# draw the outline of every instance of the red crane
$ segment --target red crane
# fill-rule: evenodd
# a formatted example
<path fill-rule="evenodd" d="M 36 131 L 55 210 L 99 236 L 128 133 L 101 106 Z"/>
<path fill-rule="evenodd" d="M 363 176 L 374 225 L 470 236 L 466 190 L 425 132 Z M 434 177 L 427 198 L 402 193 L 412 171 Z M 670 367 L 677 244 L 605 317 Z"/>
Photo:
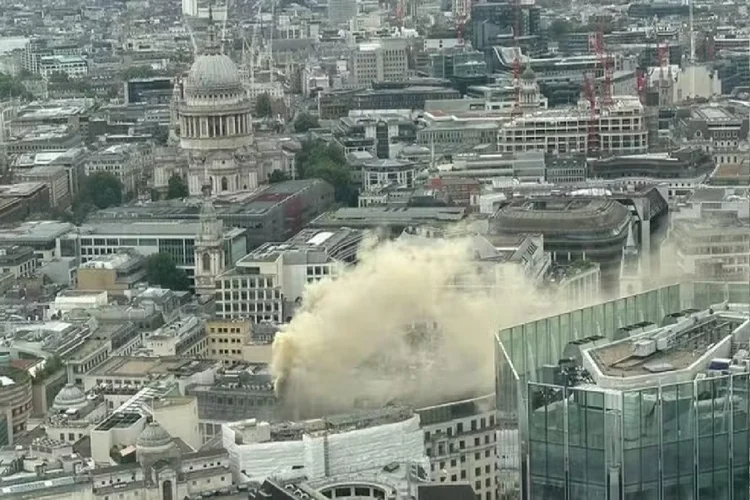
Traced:
<path fill-rule="evenodd" d="M 646 103 L 646 96 L 648 85 L 648 74 L 647 70 L 641 68 L 636 71 L 636 76 L 637 90 L 641 103 L 645 105 Z"/>
<path fill-rule="evenodd" d="M 601 28 L 595 35 L 595 50 L 602 68 L 603 76 L 603 83 L 601 91 L 602 101 L 602 105 L 608 105 L 612 103 L 613 58 L 605 49 L 603 31 Z"/>
<path fill-rule="evenodd" d="M 590 114 L 587 145 L 587 150 L 590 155 L 595 155 L 599 153 L 598 114 L 597 101 L 596 94 L 592 82 L 592 78 L 588 75 L 584 74 L 584 88 L 587 99 L 590 105 Z"/>
<path fill-rule="evenodd" d="M 462 4 L 462 10 L 458 16 L 458 28 L 457 32 L 458 44 L 460 46 L 465 46 L 465 25 L 468 19 L 470 18 L 471 0 L 463 0 L 461 6 Z"/>
<path fill-rule="evenodd" d="M 521 107 L 521 97 L 520 74 L 520 48 L 519 44 L 520 30 L 521 4 L 521 0 L 515 0 L 515 19 L 513 33 L 515 55 L 513 63 L 513 74 L 515 89 L 515 102 L 514 111 L 520 111 Z"/>

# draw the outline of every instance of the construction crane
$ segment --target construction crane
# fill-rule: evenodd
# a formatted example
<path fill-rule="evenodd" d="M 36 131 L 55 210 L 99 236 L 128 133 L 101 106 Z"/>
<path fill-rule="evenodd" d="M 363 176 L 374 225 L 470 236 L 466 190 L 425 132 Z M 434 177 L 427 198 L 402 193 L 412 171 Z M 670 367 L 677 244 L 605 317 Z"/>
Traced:
<path fill-rule="evenodd" d="M 521 0 L 515 0 L 515 16 L 513 32 L 514 46 L 513 77 L 514 78 L 513 83 L 515 87 L 515 104 L 512 113 L 521 113 L 521 96 L 520 73 L 520 48 L 519 44 L 520 30 L 521 6 Z"/>
<path fill-rule="evenodd" d="M 396 11 L 397 25 L 399 28 L 399 30 L 403 30 L 403 23 L 405 12 L 405 0 L 397 0 Z"/>
<path fill-rule="evenodd" d="M 636 77 L 637 91 L 641 102 L 644 106 L 646 103 L 646 97 L 648 86 L 648 74 L 647 70 L 643 68 L 636 69 Z"/>
<path fill-rule="evenodd" d="M 463 47 L 465 44 L 465 27 L 466 23 L 470 17 L 471 0 L 460 0 L 461 10 L 458 14 L 458 22 L 457 31 L 458 45 Z"/>
<path fill-rule="evenodd" d="M 605 49 L 603 31 L 600 27 L 600 30 L 595 34 L 594 41 L 595 50 L 600 64 L 602 68 L 603 84 L 601 89 L 602 105 L 608 105 L 613 102 L 612 95 L 613 65 L 613 57 Z"/>
<path fill-rule="evenodd" d="M 592 83 L 593 77 L 584 73 L 584 88 L 586 96 L 590 106 L 590 114 L 587 147 L 588 154 L 594 156 L 599 153 L 598 118 L 599 118 L 596 93 L 594 84 Z"/>

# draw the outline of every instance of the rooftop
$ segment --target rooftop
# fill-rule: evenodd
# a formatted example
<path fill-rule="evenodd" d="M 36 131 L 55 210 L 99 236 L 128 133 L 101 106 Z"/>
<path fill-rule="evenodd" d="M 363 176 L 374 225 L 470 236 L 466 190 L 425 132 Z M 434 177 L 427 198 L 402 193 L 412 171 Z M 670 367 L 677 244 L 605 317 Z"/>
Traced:
<path fill-rule="evenodd" d="M 314 220 L 310 225 L 320 227 L 372 227 L 379 226 L 426 223 L 445 222 L 456 222 L 463 219 L 466 214 L 466 209 L 461 207 L 390 207 L 375 206 L 362 208 L 343 208 L 323 214 Z"/>
<path fill-rule="evenodd" d="M 0 228 L 0 241 L 10 241 L 22 243 L 25 242 L 44 242 L 53 241 L 75 229 L 74 225 L 69 223 L 54 221 L 30 221 L 11 228 Z"/>
<path fill-rule="evenodd" d="M 207 360 L 189 359 L 177 357 L 162 357 L 158 358 L 117 356 L 110 358 L 101 365 L 93 370 L 90 374 L 98 376 L 125 377 L 132 377 L 143 378 L 151 376 L 167 375 L 186 376 L 206 370 L 216 365 L 215 361 Z"/>
<path fill-rule="evenodd" d="M 690 309 L 668 315 L 662 321 L 660 325 L 646 324 L 640 329 L 623 329 L 622 339 L 592 347 L 583 353 L 583 368 L 588 368 L 598 386 L 613 388 L 627 387 L 636 384 L 656 385 L 661 382 L 671 383 L 692 380 L 698 373 L 706 371 L 714 359 L 733 358 L 738 345 L 747 345 L 747 334 L 740 327 L 748 324 L 747 314 L 732 310 L 725 304 L 703 311 Z"/>

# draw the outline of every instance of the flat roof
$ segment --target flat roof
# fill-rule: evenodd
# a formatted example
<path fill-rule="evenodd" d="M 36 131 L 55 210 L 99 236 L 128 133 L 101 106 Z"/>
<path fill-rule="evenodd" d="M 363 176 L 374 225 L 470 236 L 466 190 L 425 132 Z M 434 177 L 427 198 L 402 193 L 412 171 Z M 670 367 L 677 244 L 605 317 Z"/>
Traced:
<path fill-rule="evenodd" d="M 591 357 L 603 374 L 612 377 L 625 378 L 687 369 L 696 362 L 706 356 L 709 349 L 722 339 L 732 334 L 746 319 L 716 313 L 698 318 L 688 325 L 670 324 L 644 335 L 639 335 L 591 349 Z M 645 355 L 639 354 L 638 346 L 650 341 L 654 342 L 653 351 Z M 681 316 L 671 315 L 677 320 L 689 317 L 687 312 Z M 657 341 L 660 337 L 664 339 L 662 348 L 658 347 Z M 688 313 L 697 313 L 700 311 L 691 311 Z"/>
<path fill-rule="evenodd" d="M 28 221 L 11 228 L 0 228 L 0 241 L 4 240 L 20 242 L 33 241 L 42 241 L 53 240 L 62 236 L 75 229 L 74 225 L 66 222 L 50 221 Z"/>
<path fill-rule="evenodd" d="M 311 226 L 344 225 L 350 224 L 364 226 L 371 226 L 393 224 L 403 224 L 440 221 L 449 222 L 455 222 L 463 219 L 466 214 L 466 209 L 462 207 L 389 207 L 373 206 L 375 207 L 351 208 L 343 208 L 323 214 L 314 220 Z"/>
<path fill-rule="evenodd" d="M 140 357 L 118 356 L 110 358 L 101 365 L 90 372 L 89 375 L 104 377 L 110 376 L 117 377 L 133 377 L 142 378 L 151 375 L 182 374 L 186 375 L 205 370 L 215 365 L 216 361 L 175 357 Z"/>

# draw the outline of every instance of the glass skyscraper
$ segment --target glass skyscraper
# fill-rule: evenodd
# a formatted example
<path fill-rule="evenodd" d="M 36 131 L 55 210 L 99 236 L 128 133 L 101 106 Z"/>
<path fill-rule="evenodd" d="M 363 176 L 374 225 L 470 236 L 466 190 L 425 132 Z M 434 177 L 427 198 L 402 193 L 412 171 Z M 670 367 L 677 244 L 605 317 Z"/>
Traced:
<path fill-rule="evenodd" d="M 748 372 L 742 369 L 706 371 L 706 358 L 714 359 L 713 353 L 734 353 L 749 346 L 750 326 L 744 305 L 730 314 L 704 317 L 683 330 L 693 332 L 679 339 L 679 357 L 665 347 L 663 359 L 670 355 L 683 365 L 640 366 L 636 377 L 620 368 L 609 369 L 619 363 L 639 363 L 630 353 L 612 348 L 629 325 L 653 323 L 652 328 L 665 325 L 665 318 L 685 309 L 701 310 L 721 302 L 748 304 L 747 284 L 694 283 L 670 286 L 521 325 L 498 332 L 496 350 L 498 421 L 500 428 L 499 453 L 501 457 L 500 498 L 594 500 L 750 499 L 750 464 Z M 586 370 L 575 371 L 577 380 L 552 373 L 571 352 L 566 347 L 572 340 L 585 347 L 597 346 L 582 354 Z M 673 333 L 669 326 L 658 330 Z M 609 355 L 611 363 L 601 363 Z"/>

